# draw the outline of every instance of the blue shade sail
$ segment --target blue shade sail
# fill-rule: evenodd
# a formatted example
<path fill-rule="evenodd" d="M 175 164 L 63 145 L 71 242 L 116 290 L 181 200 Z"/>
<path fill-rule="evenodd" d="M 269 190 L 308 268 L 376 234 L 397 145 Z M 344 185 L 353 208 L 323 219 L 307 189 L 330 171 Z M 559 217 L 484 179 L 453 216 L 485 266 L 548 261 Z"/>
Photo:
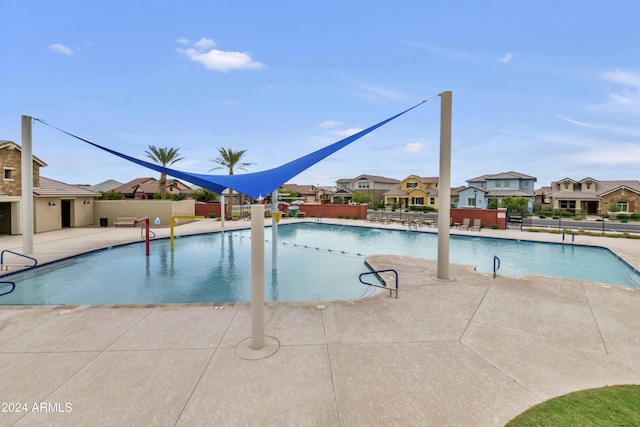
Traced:
<path fill-rule="evenodd" d="M 37 118 L 35 120 L 100 149 L 142 166 L 197 185 L 219 194 L 225 189 L 229 188 L 254 198 L 265 197 L 294 177 L 332 154 L 371 132 L 426 102 L 425 101 L 357 133 L 316 151 L 272 169 L 258 172 L 236 175 L 213 175 L 192 173 L 165 167 L 126 155 L 84 139 L 49 124 Z"/>

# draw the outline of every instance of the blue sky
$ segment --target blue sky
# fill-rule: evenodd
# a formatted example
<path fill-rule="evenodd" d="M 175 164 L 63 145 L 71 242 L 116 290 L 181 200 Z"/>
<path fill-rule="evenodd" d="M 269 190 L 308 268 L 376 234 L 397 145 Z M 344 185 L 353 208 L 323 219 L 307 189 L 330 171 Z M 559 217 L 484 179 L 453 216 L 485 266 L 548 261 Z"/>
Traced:
<path fill-rule="evenodd" d="M 250 172 L 272 168 L 322 147 L 447 90 L 453 91 L 452 186 L 462 185 L 479 175 L 513 170 L 537 177 L 536 188 L 563 178 L 640 179 L 640 33 L 637 29 L 640 4 L 633 0 L 601 2 L 567 1 L 470 1 L 448 2 L 405 1 L 204 1 L 47 1 L 1 0 L 0 138 L 21 142 L 20 115 L 30 115 L 102 145 L 142 158 L 149 145 L 178 147 L 185 159 L 174 166 L 187 171 L 208 174 L 219 147 L 246 149 Z M 291 180 L 298 184 L 333 185 L 338 178 L 352 178 L 364 173 L 401 179 L 409 175 L 438 176 L 440 100 L 436 98 L 363 138 Z M 89 146 L 36 122 L 33 126 L 33 153 L 48 164 L 40 174 L 63 182 L 94 184 L 110 178 L 122 181 L 157 174 Z"/>

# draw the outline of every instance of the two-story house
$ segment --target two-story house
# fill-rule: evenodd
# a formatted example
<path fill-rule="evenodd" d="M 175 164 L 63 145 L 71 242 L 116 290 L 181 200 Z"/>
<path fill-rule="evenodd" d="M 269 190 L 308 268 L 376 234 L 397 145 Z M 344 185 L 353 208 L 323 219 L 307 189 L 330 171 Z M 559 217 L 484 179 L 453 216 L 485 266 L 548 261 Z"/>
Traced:
<path fill-rule="evenodd" d="M 401 207 L 418 206 L 427 206 L 438 209 L 438 187 L 439 177 L 422 177 L 415 175 L 410 175 L 404 179 L 390 190 L 385 193 L 385 205 Z"/>
<path fill-rule="evenodd" d="M 598 214 L 605 214 L 611 211 L 632 213 L 640 211 L 640 181 L 626 180 L 619 180 L 599 181 L 590 177 L 578 181 L 568 178 L 552 182 L 549 195 L 551 202 L 552 208 L 570 211 L 575 213 Z"/>
<path fill-rule="evenodd" d="M 56 230 L 66 227 L 79 227 L 93 224 L 93 202 L 100 194 L 86 189 L 45 178 L 40 176 L 40 168 L 47 166 L 44 162 L 33 155 L 33 192 L 34 232 L 38 233 L 46 231 Z M 2 173 L 0 180 L 0 234 L 20 234 L 22 229 L 21 223 L 22 219 L 21 214 L 23 197 L 22 190 L 22 152 L 20 146 L 13 141 L 0 141 L 0 169 Z"/>
<path fill-rule="evenodd" d="M 336 181 L 336 189 L 331 195 L 331 202 L 336 204 L 339 200 L 346 204 L 352 200 L 354 193 L 361 192 L 369 195 L 372 199 L 371 205 L 377 204 L 384 200 L 384 194 L 395 186 L 401 182 L 397 179 L 372 175 L 362 174 L 355 178 L 351 179 L 340 179 Z"/>
<path fill-rule="evenodd" d="M 535 196 L 534 184 L 537 180 L 535 177 L 512 171 L 495 174 L 486 174 L 466 181 L 469 186 L 459 191 L 459 195 L 458 208 L 471 208 L 486 209 L 491 198 L 495 199 L 500 203 L 506 197 L 525 197 L 529 199 L 528 210 L 529 212 L 533 211 L 533 204 Z"/>
<path fill-rule="evenodd" d="M 329 201 L 330 191 L 325 188 L 318 185 L 302 185 L 290 183 L 282 185 L 280 188 L 289 192 L 295 193 L 299 196 L 289 200 L 283 198 L 282 201 L 291 202 L 298 200 L 307 203 L 325 203 Z"/>

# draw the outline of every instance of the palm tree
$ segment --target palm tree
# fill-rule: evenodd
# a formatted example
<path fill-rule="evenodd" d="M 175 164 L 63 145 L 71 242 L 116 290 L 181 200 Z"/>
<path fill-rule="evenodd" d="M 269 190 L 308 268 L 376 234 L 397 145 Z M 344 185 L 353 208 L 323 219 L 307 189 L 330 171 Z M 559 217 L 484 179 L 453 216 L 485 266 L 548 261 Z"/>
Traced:
<path fill-rule="evenodd" d="M 221 147 L 222 148 L 218 148 L 219 156 L 211 161 L 220 165 L 211 169 L 211 170 L 220 169 L 226 169 L 229 171 L 229 175 L 233 175 L 235 169 L 241 169 L 245 170 L 245 167 L 253 164 L 254 163 L 241 162 L 242 158 L 247 150 L 241 150 L 235 151 L 230 148 L 226 149 Z M 233 190 L 229 189 L 229 201 L 227 208 L 226 216 L 228 219 L 232 219 Z"/>
<path fill-rule="evenodd" d="M 179 149 L 173 148 L 157 148 L 150 144 L 149 149 L 145 151 L 147 157 L 156 163 L 164 167 L 169 166 L 184 158 L 179 157 Z M 159 188 L 162 200 L 166 199 L 166 173 L 161 173 L 159 184 Z"/>

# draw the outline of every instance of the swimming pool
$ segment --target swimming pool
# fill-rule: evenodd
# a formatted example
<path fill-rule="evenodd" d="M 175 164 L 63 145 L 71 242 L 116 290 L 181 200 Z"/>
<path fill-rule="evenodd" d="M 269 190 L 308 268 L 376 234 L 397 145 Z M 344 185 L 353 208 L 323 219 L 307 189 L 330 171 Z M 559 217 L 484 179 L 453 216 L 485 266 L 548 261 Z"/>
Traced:
<path fill-rule="evenodd" d="M 0 298 L 0 304 L 131 304 L 250 301 L 251 291 L 250 262 L 250 229 L 177 238 L 174 251 L 170 251 L 168 239 L 151 241 L 151 256 L 144 256 L 144 244 L 131 244 L 82 255 L 24 272 L 4 277 L 16 283 L 16 291 Z M 298 223 L 279 226 L 278 275 L 271 275 L 271 241 L 265 242 L 265 299 L 269 301 L 294 301 L 352 299 L 364 296 L 372 291 L 358 282 L 358 274 L 367 271 L 363 256 L 374 254 L 398 254 L 431 259 L 437 258 L 437 234 L 308 223 Z M 500 274 L 516 277 L 531 273 L 620 285 L 633 286 L 634 270 L 607 249 L 563 244 L 554 244 L 452 235 L 450 247 L 450 262 L 475 265 L 478 271 L 492 273 L 494 255 L 501 259 Z M 270 240 L 270 233 L 264 235 Z"/>

